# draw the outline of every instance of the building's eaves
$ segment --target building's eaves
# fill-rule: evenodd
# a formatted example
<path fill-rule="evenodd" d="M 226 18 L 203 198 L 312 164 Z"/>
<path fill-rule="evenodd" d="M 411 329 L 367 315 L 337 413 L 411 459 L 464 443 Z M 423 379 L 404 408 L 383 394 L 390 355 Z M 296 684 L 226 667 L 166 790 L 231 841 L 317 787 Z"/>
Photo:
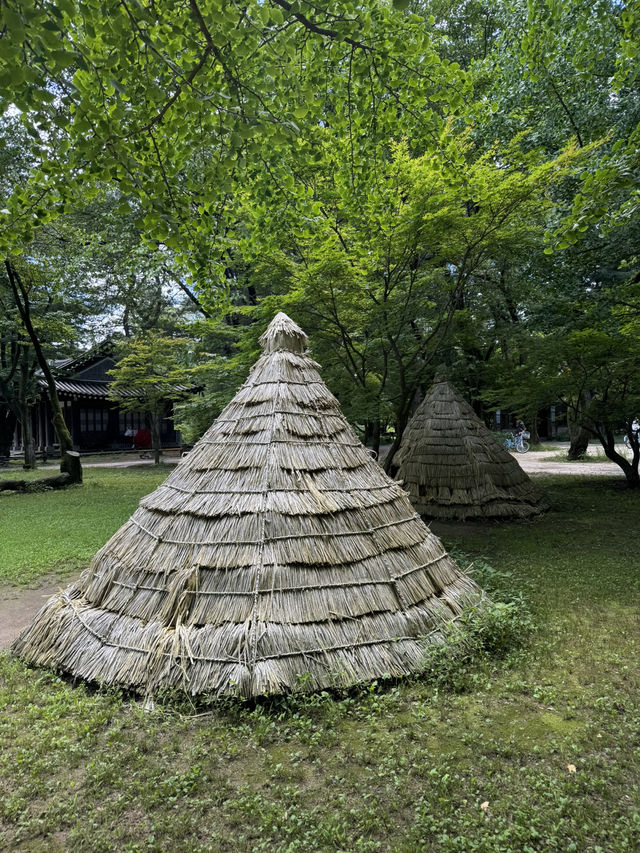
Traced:
<path fill-rule="evenodd" d="M 108 396 L 111 383 L 99 380 L 78 380 L 62 378 L 55 378 L 56 391 L 62 396 L 83 397 L 87 398 L 104 399 Z M 116 393 L 120 398 L 125 398 L 141 396 L 136 390 L 121 389 Z M 188 392 L 194 390 L 182 385 L 176 385 L 172 390 L 176 393 Z M 39 385 L 42 390 L 46 390 L 47 384 L 43 378 L 39 378 Z"/>

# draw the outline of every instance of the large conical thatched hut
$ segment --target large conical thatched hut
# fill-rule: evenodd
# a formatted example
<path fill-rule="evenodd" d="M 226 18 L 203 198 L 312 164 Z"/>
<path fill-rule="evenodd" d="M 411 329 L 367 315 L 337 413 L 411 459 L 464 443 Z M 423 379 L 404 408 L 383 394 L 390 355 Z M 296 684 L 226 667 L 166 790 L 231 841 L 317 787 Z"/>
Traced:
<path fill-rule="evenodd" d="M 85 679 L 150 691 L 178 685 L 192 693 L 256 695 L 264 693 L 348 685 L 386 675 L 399 676 L 419 669 L 425 644 L 438 639 L 439 629 L 481 594 L 476 584 L 464 575 L 415 513 L 402 489 L 385 475 L 356 437 L 305 351 L 306 336 L 285 314 L 278 314 L 261 339 L 264 351 L 243 387 L 204 436 L 158 489 L 143 499 L 130 520 L 102 548 L 78 582 L 50 599 L 13 648 L 26 661 L 60 668 Z"/>
<path fill-rule="evenodd" d="M 543 492 L 534 485 L 515 459 L 495 438 L 469 405 L 443 375 L 439 374 L 429 392 L 413 416 L 406 430 L 394 462 L 394 470 L 409 494 L 412 504 L 420 514 L 434 518 L 450 519 L 527 517 L 542 512 Z"/>

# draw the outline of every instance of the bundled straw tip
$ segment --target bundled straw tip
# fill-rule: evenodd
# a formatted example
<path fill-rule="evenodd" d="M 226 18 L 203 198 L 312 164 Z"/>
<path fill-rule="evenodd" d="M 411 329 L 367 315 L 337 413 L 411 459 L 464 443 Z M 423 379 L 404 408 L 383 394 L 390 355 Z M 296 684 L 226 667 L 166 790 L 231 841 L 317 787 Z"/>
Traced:
<path fill-rule="evenodd" d="M 305 352 L 308 338 L 300 327 L 283 312 L 279 312 L 273 319 L 259 341 L 265 352 L 272 352 L 283 350 L 300 353 Z"/>

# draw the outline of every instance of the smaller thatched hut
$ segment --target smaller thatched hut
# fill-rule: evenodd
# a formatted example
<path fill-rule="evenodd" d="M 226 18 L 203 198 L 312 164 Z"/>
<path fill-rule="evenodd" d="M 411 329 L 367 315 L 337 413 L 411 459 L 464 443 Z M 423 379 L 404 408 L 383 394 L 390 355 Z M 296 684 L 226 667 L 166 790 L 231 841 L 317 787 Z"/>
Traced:
<path fill-rule="evenodd" d="M 432 387 L 408 425 L 394 463 L 394 470 L 408 492 L 412 503 L 419 513 L 428 517 L 448 519 L 529 517 L 544 510 L 542 491 L 534 485 L 515 459 L 495 438 L 445 376 L 438 375 Z"/>

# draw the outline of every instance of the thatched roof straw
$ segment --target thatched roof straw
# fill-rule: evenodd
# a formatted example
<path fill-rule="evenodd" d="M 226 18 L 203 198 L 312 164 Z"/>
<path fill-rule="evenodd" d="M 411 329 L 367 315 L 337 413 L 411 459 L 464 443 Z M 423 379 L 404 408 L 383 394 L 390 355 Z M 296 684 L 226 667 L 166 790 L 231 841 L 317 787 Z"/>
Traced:
<path fill-rule="evenodd" d="M 414 511 L 404 491 L 385 475 L 352 431 L 306 350 L 306 335 L 286 315 L 278 313 L 261 339 L 264 351 L 244 385 L 209 430 L 158 489 L 143 499 L 129 521 L 104 545 L 77 583 L 50 599 L 13 648 L 24 660 L 58 668 L 91 681 L 128 686 L 143 692 L 178 686 L 190 693 L 249 695 L 345 686 L 387 675 L 400 676 L 420 669 L 425 644 L 439 640 L 441 627 L 482 594 L 476 584 L 463 574 Z"/>
<path fill-rule="evenodd" d="M 394 462 L 394 471 L 408 492 L 413 505 L 420 514 L 433 518 L 454 519 L 479 518 L 521 518 L 535 515 L 544 509 L 542 491 L 534 485 L 513 456 L 495 438 L 470 406 L 443 375 L 439 375 L 407 427 Z"/>

